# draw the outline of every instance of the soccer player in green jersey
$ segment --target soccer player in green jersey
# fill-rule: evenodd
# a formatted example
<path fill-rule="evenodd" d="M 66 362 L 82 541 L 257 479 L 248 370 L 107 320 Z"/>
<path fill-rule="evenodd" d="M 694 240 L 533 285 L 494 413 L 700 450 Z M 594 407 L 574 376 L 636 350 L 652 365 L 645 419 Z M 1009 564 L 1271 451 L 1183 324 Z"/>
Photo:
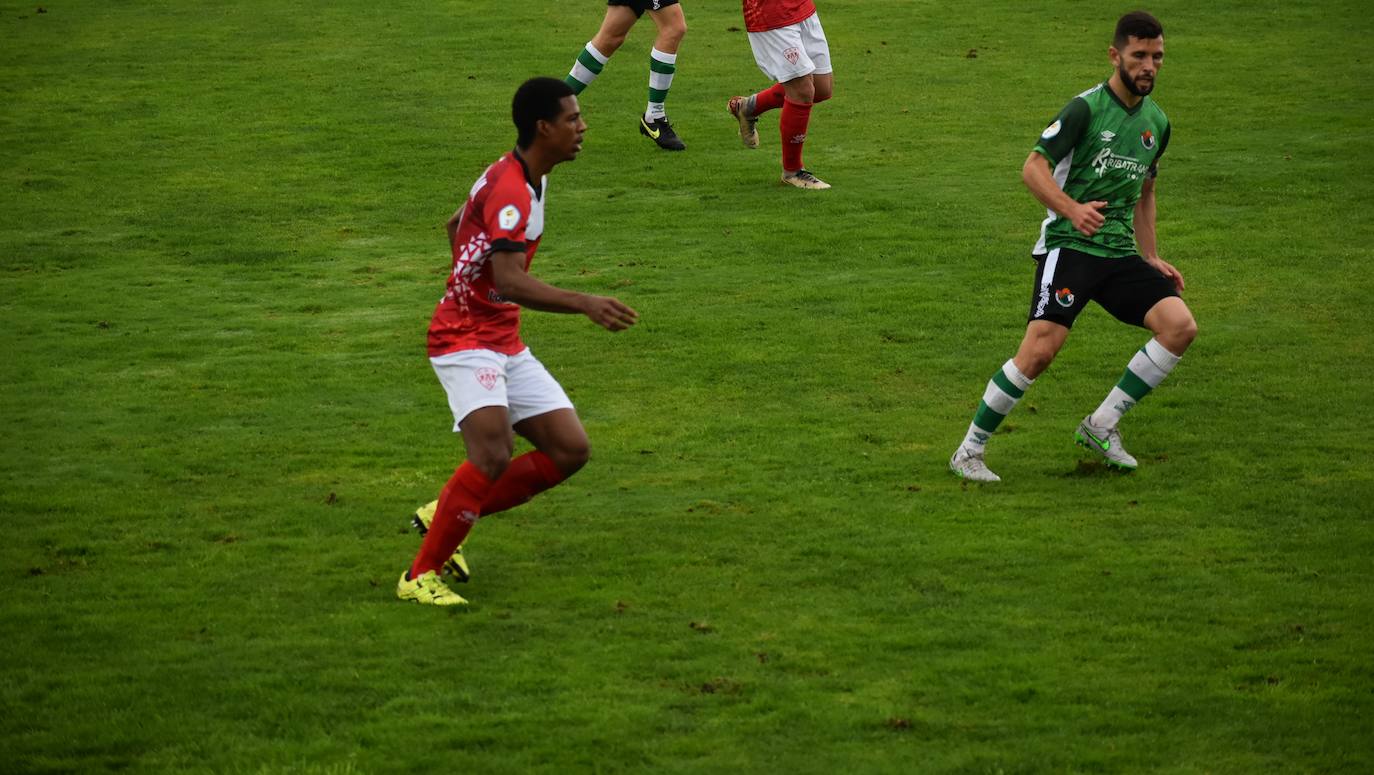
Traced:
<path fill-rule="evenodd" d="M 966 436 L 950 460 L 951 471 L 964 478 L 984 482 L 1000 481 L 983 460 L 985 447 L 993 432 L 1061 349 L 1078 314 L 1092 299 L 1120 321 L 1148 329 L 1154 335 L 1130 360 L 1123 375 L 1098 408 L 1078 424 L 1075 441 L 1101 455 L 1108 465 L 1132 471 L 1138 463 L 1124 448 L 1118 424 L 1123 415 L 1168 375 L 1197 335 L 1197 324 L 1179 294 L 1184 289 L 1183 275 L 1159 256 L 1156 238 L 1156 178 L 1159 160 L 1168 145 L 1170 128 L 1165 114 L 1150 97 L 1164 56 L 1162 25 L 1150 14 L 1135 11 L 1120 18 L 1108 54 L 1115 70 L 1107 81 L 1075 97 L 1046 128 L 1024 164 L 1021 175 L 1029 190 L 1049 211 L 1033 254 L 1037 269 L 1028 325 L 1018 350 L 989 381 Z"/>
<path fill-rule="evenodd" d="M 667 118 L 664 104 L 676 71 L 677 52 L 686 31 L 686 22 L 679 0 L 607 0 L 608 6 L 600 29 L 578 55 L 565 81 L 578 95 L 599 76 L 611 56 L 617 51 L 640 16 L 647 11 L 658 29 L 650 58 L 648 100 L 646 109 L 639 119 L 639 131 L 665 150 L 677 151 L 685 150 L 685 144 L 678 136 Z"/>

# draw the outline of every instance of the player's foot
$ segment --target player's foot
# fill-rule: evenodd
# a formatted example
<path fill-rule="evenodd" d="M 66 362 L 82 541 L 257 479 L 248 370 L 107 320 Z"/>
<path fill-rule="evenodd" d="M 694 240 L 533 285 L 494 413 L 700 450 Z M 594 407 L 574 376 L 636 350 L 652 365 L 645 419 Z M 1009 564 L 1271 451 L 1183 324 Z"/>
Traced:
<path fill-rule="evenodd" d="M 952 456 L 949 463 L 949 468 L 956 475 L 966 480 L 981 482 L 1000 482 L 1000 477 L 989 469 L 984 460 L 984 454 L 980 452 L 974 452 L 961 445 Z"/>
<path fill-rule="evenodd" d="M 408 570 L 402 574 L 397 586 L 397 597 L 402 600 L 411 600 L 421 604 L 443 606 L 466 606 L 468 601 L 454 592 L 440 580 L 439 576 L 433 571 L 424 572 L 414 579 L 410 579 Z"/>
<path fill-rule="evenodd" d="M 781 179 L 782 182 L 799 188 L 815 190 L 831 189 L 831 185 L 821 180 L 806 169 L 800 169 L 793 172 L 784 172 Z"/>
<path fill-rule="evenodd" d="M 1138 465 L 1137 460 L 1124 449 L 1120 432 L 1117 428 L 1103 429 L 1091 425 L 1091 414 L 1081 422 L 1075 433 L 1075 440 L 1077 444 L 1097 452 L 1102 455 L 1107 465 L 1126 470 L 1135 470 Z"/>
<path fill-rule="evenodd" d="M 685 150 L 685 145 L 675 132 L 669 121 L 665 116 L 651 120 L 642 115 L 639 124 L 640 133 L 652 139 L 661 148 L 666 150 L 677 151 Z"/>
<path fill-rule="evenodd" d="M 454 580 L 461 583 L 466 582 L 470 579 L 470 572 L 460 545 L 442 567 L 441 573 L 452 576 Z M 437 500 L 422 506 L 416 511 L 411 520 L 412 524 L 422 537 L 427 533 L 437 508 Z"/>
<path fill-rule="evenodd" d="M 752 117 L 747 114 L 747 98 L 740 96 L 732 96 L 727 103 L 727 107 L 730 113 L 737 119 L 739 126 L 739 135 L 744 146 L 753 149 L 759 147 L 759 136 L 757 130 L 757 117 Z"/>

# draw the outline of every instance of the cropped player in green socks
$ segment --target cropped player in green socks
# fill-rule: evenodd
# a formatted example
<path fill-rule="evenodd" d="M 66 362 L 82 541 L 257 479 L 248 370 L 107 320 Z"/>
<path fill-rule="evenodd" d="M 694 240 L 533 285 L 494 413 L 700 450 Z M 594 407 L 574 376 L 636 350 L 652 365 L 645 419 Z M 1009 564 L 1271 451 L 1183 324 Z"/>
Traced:
<path fill-rule="evenodd" d="M 639 131 L 665 150 L 685 151 L 685 145 L 676 133 L 667 118 L 664 105 L 676 70 L 677 52 L 686 30 L 686 22 L 678 0 L 608 0 L 608 7 L 602 24 L 595 36 L 578 55 L 565 80 L 578 95 L 599 76 L 609 59 L 624 42 L 630 30 L 646 10 L 659 30 L 650 54 L 648 100 L 646 109 L 639 119 Z"/>
<path fill-rule="evenodd" d="M 1150 98 L 1164 54 L 1162 25 L 1146 12 L 1133 12 L 1120 18 L 1108 53 L 1115 70 L 1107 81 L 1076 96 L 1044 131 L 1022 168 L 1023 179 L 1033 195 L 1050 210 L 1033 253 L 1037 268 L 1028 326 L 1017 353 L 990 379 L 969 429 L 948 464 L 956 475 L 975 481 L 1000 481 L 984 462 L 985 447 L 993 432 L 1061 349 L 1078 314 L 1092 299 L 1120 321 L 1145 328 L 1155 334 L 1130 360 L 1123 375 L 1098 408 L 1078 425 L 1075 441 L 1101 455 L 1109 466 L 1134 470 L 1138 461 L 1125 450 L 1117 427 L 1121 417 L 1169 374 L 1197 335 L 1197 323 L 1179 295 L 1185 284 L 1179 271 L 1159 257 L 1156 240 L 1155 183 L 1159 161 L 1169 141 L 1170 125 L 1164 113 Z"/>

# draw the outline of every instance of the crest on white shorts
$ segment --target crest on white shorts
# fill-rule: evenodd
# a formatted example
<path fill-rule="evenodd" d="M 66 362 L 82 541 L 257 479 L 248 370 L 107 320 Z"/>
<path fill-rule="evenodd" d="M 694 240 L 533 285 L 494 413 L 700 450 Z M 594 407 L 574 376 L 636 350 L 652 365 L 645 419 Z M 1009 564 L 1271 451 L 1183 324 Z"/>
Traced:
<path fill-rule="evenodd" d="M 796 47 L 791 47 L 784 50 L 783 55 L 786 60 L 791 64 L 795 65 L 798 61 L 800 56 L 800 50 Z"/>
<path fill-rule="evenodd" d="M 483 387 L 488 390 L 492 390 L 496 384 L 501 375 L 498 369 L 490 367 L 483 367 L 476 370 L 476 378 Z"/>

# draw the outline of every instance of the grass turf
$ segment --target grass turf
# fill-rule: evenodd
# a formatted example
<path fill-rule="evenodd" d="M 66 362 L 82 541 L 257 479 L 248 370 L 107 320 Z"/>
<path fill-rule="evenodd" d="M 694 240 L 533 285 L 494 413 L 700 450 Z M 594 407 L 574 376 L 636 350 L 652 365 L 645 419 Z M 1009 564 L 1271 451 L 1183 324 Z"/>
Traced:
<path fill-rule="evenodd" d="M 740 149 L 724 99 L 760 87 L 734 5 L 688 4 L 689 32 L 668 107 L 689 152 L 659 153 L 633 127 L 647 91 L 647 20 L 581 99 L 591 128 L 582 157 L 552 175 L 548 229 L 534 272 L 560 285 L 618 295 L 643 313 L 639 328 L 613 337 L 576 318 L 526 314 L 526 338 L 576 400 L 596 449 L 589 468 L 528 506 L 481 523 L 470 544 L 473 610 L 457 615 L 398 604 L 391 588 L 417 545 L 404 523 L 460 459 L 440 390 L 423 358 L 423 331 L 448 267 L 441 226 L 483 167 L 511 144 L 508 97 L 524 76 L 563 73 L 602 16 L 598 4 L 335 3 L 321 9 L 253 2 L 0 4 L 0 343 L 0 513 L 0 761 L 15 771 L 631 771 L 1368 771 L 1374 764 L 1372 449 L 1359 412 L 1371 368 L 1371 236 L 1370 61 L 1347 51 L 1372 26 L 1358 4 L 1159 4 L 1169 50 L 1157 95 L 1175 128 L 1159 184 L 1161 249 L 1185 274 L 1202 335 L 1181 366 L 1124 424 L 1140 472 L 1116 476 L 1071 446 L 1073 425 L 1102 398 L 1144 336 L 1092 310 L 989 449 L 1002 486 L 968 487 L 943 470 L 990 373 L 1011 353 L 1023 325 L 1037 208 L 1016 177 L 1035 135 L 1069 97 L 1103 77 L 1112 13 L 1090 3 L 948 5 L 834 0 L 820 6 L 836 61 L 836 98 L 815 110 L 806 162 L 836 189 L 819 195 L 778 187 L 776 117 L 764 117 L 762 150 Z"/>

